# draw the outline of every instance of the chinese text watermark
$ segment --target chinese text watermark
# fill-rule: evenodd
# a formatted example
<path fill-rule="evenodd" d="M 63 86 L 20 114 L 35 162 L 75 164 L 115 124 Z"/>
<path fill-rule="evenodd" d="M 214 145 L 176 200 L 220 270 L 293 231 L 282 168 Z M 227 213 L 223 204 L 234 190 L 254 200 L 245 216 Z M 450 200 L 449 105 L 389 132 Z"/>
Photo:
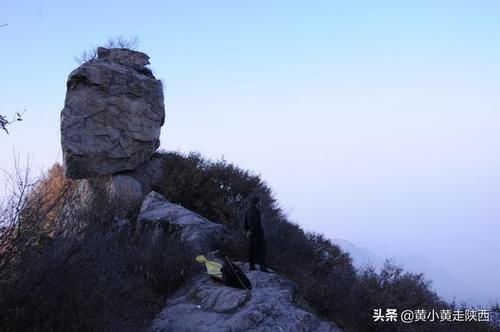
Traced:
<path fill-rule="evenodd" d="M 424 309 L 406 310 L 399 311 L 395 309 L 388 308 L 384 309 L 380 308 L 375 308 L 373 314 L 373 320 L 376 322 L 401 322 L 405 323 L 428 322 L 490 322 L 490 310 L 483 309 L 479 310 L 458 309 L 454 310 L 447 309 L 437 310 L 433 309 L 429 310 Z"/>

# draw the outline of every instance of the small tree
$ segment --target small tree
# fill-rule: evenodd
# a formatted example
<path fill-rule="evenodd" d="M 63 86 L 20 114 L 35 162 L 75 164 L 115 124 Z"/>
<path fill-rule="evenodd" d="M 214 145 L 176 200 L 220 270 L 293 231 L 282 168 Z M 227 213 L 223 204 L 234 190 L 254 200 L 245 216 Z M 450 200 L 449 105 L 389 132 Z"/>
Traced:
<path fill-rule="evenodd" d="M 109 48 L 124 48 L 134 50 L 136 50 L 139 45 L 139 41 L 137 37 L 126 38 L 122 36 L 118 36 L 118 37 L 110 39 L 104 44 L 104 47 Z M 88 50 L 84 50 L 79 56 L 75 56 L 74 59 L 78 64 L 82 64 L 88 62 L 97 58 L 98 47 L 93 47 Z"/>
<path fill-rule="evenodd" d="M 1 202 L 0 213 L 0 271 L 12 266 L 14 263 L 18 262 L 19 256 L 23 254 L 24 249 L 36 244 L 47 231 L 43 226 L 46 224 L 49 217 L 55 219 L 62 209 L 62 202 L 67 195 L 71 187 L 69 183 L 62 185 L 55 191 L 51 194 L 40 194 L 39 188 L 40 182 L 32 177 L 30 166 L 28 161 L 25 167 L 21 167 L 17 157 L 15 160 L 15 170 L 13 174 L 6 173 L 5 175 L 9 183 L 8 185 L 10 192 L 6 199 Z"/>

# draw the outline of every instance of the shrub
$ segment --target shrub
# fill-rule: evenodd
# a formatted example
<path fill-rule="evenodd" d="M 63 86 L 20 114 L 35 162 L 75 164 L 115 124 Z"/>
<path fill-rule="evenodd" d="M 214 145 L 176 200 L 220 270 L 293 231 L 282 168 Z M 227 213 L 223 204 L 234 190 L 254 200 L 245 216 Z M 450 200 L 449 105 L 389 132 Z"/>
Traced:
<path fill-rule="evenodd" d="M 11 237 L 15 248 L 13 258 L 5 262 L 5 269 L 0 270 L 0 330 L 13 331 L 45 330 L 50 331 L 80 331 L 84 330 L 135 331 L 145 327 L 163 306 L 166 296 L 179 287 L 194 270 L 193 255 L 189 248 L 178 240 L 171 238 L 159 243 L 151 244 L 135 237 L 128 226 L 118 226 L 114 212 L 116 208 L 108 201 L 96 199 L 90 209 L 70 213 L 65 216 L 76 216 L 76 220 L 61 220 L 67 228 L 82 224 L 86 226 L 66 232 L 64 236 L 49 237 L 46 241 L 20 241 L 16 239 L 27 229 L 31 238 L 38 238 L 46 232 L 40 227 L 21 227 L 22 233 Z M 35 226 L 43 221 L 49 211 L 32 209 L 26 202 L 34 202 L 37 194 L 41 193 L 39 186 L 34 185 L 19 205 L 30 211 L 21 209 L 10 224 L 16 230 L 22 223 Z"/>
<path fill-rule="evenodd" d="M 34 252 L 25 258 L 19 272 L 19 278 L 8 288 L 3 288 L 0 294 L 3 321 L 0 325 L 9 330 L 94 330 L 133 331 L 145 327 L 163 306 L 165 297 L 182 284 L 192 271 L 192 255 L 182 244 L 173 239 L 152 246 L 131 242 L 127 232 L 109 231 L 90 231 L 84 238 L 77 240 L 62 239 L 56 240 L 41 253 Z"/>
<path fill-rule="evenodd" d="M 178 203 L 189 209 L 194 211 L 215 222 L 226 224 L 231 226 L 239 222 L 242 214 L 247 205 L 247 200 L 251 195 L 258 194 L 265 196 L 269 188 L 261 181 L 259 177 L 241 169 L 223 160 L 212 162 L 203 158 L 200 154 L 192 153 L 185 155 L 173 152 L 161 154 L 163 161 L 165 178 L 162 186 L 156 189 L 174 203 Z"/>
<path fill-rule="evenodd" d="M 13 260 L 3 260 L 5 269 L 0 269 L 0 326 L 5 330 L 135 330 L 143 328 L 162 307 L 164 298 L 182 284 L 195 268 L 190 249 L 174 239 L 151 245 L 131 235 L 128 230 L 114 227 L 117 208 L 102 199 L 96 199 L 93 207 L 83 214 L 77 216 L 78 222 L 88 226 L 67 236 L 43 242 L 17 241 L 22 238 L 34 239 L 41 228 L 37 227 L 58 204 L 26 205 L 26 202 L 39 202 L 36 197 L 47 197 L 46 191 L 31 187 L 24 181 L 19 181 L 26 186 L 16 192 L 26 192 L 12 201 L 21 203 L 2 217 L 3 222 L 11 220 L 10 227 L 0 233 L 0 244 L 15 240 Z M 297 286 L 296 302 L 326 319 L 331 320 L 350 331 L 491 331 L 495 329 L 485 323 L 441 322 L 405 324 L 373 321 L 374 309 L 394 308 L 399 310 L 436 309 L 458 309 L 455 303 L 447 303 L 431 290 L 430 283 L 422 274 L 412 274 L 388 262 L 379 274 L 372 268 L 355 271 L 349 255 L 321 235 L 305 232 L 296 224 L 290 222 L 274 198 L 270 189 L 259 177 L 222 160 L 210 161 L 197 154 L 184 155 L 171 152 L 162 154 L 165 169 L 163 185 L 155 189 L 170 199 L 214 221 L 226 224 L 232 230 L 231 237 L 218 245 L 222 254 L 246 261 L 247 241 L 241 226 L 248 199 L 254 195 L 260 195 L 270 267 L 294 281 Z M 16 229 L 29 236 L 14 236 Z M 57 178 L 58 172 L 54 171 L 51 176 Z"/>
<path fill-rule="evenodd" d="M 307 234 L 297 225 L 289 222 L 274 198 L 271 189 L 257 176 L 223 160 L 210 161 L 194 153 L 184 155 L 170 151 L 162 156 L 165 162 L 165 172 L 164 187 L 160 188 L 161 193 L 171 200 L 197 212 L 214 221 L 226 224 L 233 230 L 232 236 L 219 246 L 222 253 L 237 259 L 246 260 L 247 240 L 242 229 L 243 214 L 246 210 L 248 199 L 257 194 L 261 199 L 268 254 L 268 263 L 275 270 L 287 276 L 298 285 L 299 294 L 309 303 L 314 311 L 330 319 L 342 317 L 351 312 L 351 308 L 346 307 L 350 297 L 350 290 L 355 280 L 355 271 L 352 265 L 350 256 L 319 234 Z"/>
<path fill-rule="evenodd" d="M 389 262 L 379 274 L 372 269 L 355 271 L 350 256 L 321 235 L 313 233 L 306 233 L 297 225 L 290 222 L 274 198 L 271 190 L 260 177 L 223 160 L 211 161 L 194 152 L 187 155 L 174 152 L 169 152 L 162 155 L 165 165 L 163 186 L 157 189 L 173 202 L 178 203 L 214 221 L 228 225 L 233 231 L 230 237 L 220 244 L 221 253 L 237 259 L 247 260 L 247 241 L 241 226 L 248 199 L 254 195 L 259 195 L 262 202 L 262 211 L 268 254 L 268 263 L 274 270 L 285 275 L 296 283 L 298 292 L 296 301 L 325 318 L 336 322 L 347 330 L 358 331 L 407 331 L 411 328 L 416 331 L 486 331 L 490 330 L 487 324 L 469 324 L 464 322 L 415 324 L 411 325 L 398 323 L 375 323 L 373 317 L 375 308 L 395 308 L 399 310 L 434 309 L 453 309 L 454 305 L 443 301 L 431 290 L 430 283 L 422 274 L 411 274 Z"/>
<path fill-rule="evenodd" d="M 35 180 L 31 178 L 29 164 L 23 170 L 16 159 L 14 174 L 8 174 L 8 185 L 9 195 L 1 202 L 0 217 L 0 272 L 11 268 L 19 261 L 19 257 L 25 248 L 35 245 L 46 237 L 52 230 L 53 221 L 62 209 L 62 205 L 71 189 L 68 182 L 60 183 L 55 190 L 48 191 L 48 183 L 57 182 L 56 172 L 51 172 L 41 180 Z"/>
<path fill-rule="evenodd" d="M 104 45 L 105 48 L 124 48 L 132 50 L 136 50 L 139 45 L 139 41 L 137 37 L 133 37 L 127 38 L 123 36 L 117 36 L 117 37 L 109 39 Z M 93 60 L 97 58 L 98 49 L 97 47 L 93 47 L 89 49 L 82 51 L 80 55 L 73 58 L 76 63 L 80 65 Z"/>

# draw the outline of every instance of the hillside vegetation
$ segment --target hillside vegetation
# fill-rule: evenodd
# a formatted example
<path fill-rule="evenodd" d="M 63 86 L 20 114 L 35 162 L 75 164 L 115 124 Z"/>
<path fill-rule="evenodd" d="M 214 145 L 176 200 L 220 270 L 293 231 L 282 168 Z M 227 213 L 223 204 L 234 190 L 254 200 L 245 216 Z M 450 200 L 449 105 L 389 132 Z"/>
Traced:
<path fill-rule="evenodd" d="M 3 207 L 0 224 L 0 329 L 5 331 L 54 330 L 96 330 L 133 331 L 144 328 L 160 310 L 166 297 L 183 284 L 186 279 L 199 268 L 194 265 L 194 255 L 184 243 L 172 238 L 152 246 L 138 238 L 132 218 L 128 224 L 116 217 L 120 207 L 103 197 L 96 197 L 86 213 L 70 214 L 76 188 L 75 183 L 64 178 L 60 165 L 55 165 L 40 181 L 33 183 L 24 180 L 15 182 L 14 191 Z M 406 310 L 457 309 L 456 304 L 444 302 L 431 288 L 431 283 L 421 274 L 412 274 L 388 262 L 379 274 L 372 269 L 356 270 L 349 255 L 320 234 L 304 232 L 297 224 L 292 223 L 281 209 L 270 188 L 259 176 L 223 160 L 209 160 L 196 153 L 186 155 L 175 152 L 161 152 L 164 178 L 155 190 L 170 200 L 230 228 L 232 236 L 217 246 L 220 252 L 238 261 L 246 261 L 246 241 L 242 227 L 242 217 L 250 197 L 260 195 L 268 252 L 269 267 L 296 283 L 298 292 L 296 303 L 350 331 L 408 331 L 410 326 L 415 331 L 488 331 L 493 329 L 484 323 L 442 322 L 405 324 L 398 322 L 374 322 L 373 313 L 376 308 Z"/>

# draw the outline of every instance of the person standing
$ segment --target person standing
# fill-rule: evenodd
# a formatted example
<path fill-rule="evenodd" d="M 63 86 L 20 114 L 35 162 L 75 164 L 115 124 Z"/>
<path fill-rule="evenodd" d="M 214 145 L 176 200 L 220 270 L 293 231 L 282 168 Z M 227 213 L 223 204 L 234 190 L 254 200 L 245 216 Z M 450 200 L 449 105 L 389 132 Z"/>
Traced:
<path fill-rule="evenodd" d="M 264 232 L 261 222 L 260 199 L 258 196 L 254 196 L 251 201 L 250 207 L 245 214 L 244 228 L 249 239 L 248 258 L 250 266 L 250 270 L 256 270 L 255 265 L 256 263 L 260 265 L 260 270 L 264 272 L 268 272 L 265 261 L 266 257 L 266 248 Z"/>

